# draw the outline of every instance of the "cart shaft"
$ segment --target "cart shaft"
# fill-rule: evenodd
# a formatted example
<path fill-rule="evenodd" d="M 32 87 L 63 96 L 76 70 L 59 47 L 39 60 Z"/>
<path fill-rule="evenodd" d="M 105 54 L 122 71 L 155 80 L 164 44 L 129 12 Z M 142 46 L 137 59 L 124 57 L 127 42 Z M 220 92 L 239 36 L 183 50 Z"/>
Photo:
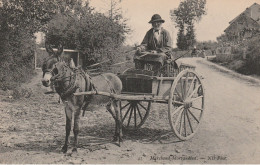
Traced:
<path fill-rule="evenodd" d="M 169 96 L 162 96 L 146 95 L 130 95 L 116 94 L 107 92 L 97 91 L 98 92 L 94 91 L 86 91 L 88 92 L 84 92 L 74 93 L 75 96 L 88 95 L 98 95 L 107 96 L 113 98 L 117 100 L 130 100 L 147 101 L 164 102 L 168 102 Z"/>

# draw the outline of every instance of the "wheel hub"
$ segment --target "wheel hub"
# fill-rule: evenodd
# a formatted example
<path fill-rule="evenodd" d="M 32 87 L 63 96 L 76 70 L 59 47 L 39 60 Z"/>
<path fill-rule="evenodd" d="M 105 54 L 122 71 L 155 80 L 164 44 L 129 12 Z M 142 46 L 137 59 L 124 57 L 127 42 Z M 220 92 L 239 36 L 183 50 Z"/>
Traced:
<path fill-rule="evenodd" d="M 189 100 L 185 101 L 184 102 L 184 108 L 186 109 L 191 107 L 192 106 L 192 102 Z"/>

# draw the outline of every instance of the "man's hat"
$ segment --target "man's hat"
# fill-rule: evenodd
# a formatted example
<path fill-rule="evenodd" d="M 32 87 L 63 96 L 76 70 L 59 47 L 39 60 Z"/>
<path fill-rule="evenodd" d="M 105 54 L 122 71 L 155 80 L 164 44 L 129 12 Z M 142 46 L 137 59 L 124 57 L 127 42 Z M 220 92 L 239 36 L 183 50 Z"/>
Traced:
<path fill-rule="evenodd" d="M 150 23 L 156 22 L 160 22 L 164 23 L 165 22 L 161 17 L 159 14 L 154 14 L 149 22 Z"/>

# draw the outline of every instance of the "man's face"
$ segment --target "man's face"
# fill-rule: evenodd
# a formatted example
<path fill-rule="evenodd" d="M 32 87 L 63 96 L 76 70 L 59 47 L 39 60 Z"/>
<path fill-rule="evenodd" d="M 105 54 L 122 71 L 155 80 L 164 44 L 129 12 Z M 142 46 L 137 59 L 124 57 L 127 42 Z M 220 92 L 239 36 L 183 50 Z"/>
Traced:
<path fill-rule="evenodd" d="M 161 28 L 162 22 L 154 22 L 153 21 L 152 26 L 155 30 L 159 30 Z"/>

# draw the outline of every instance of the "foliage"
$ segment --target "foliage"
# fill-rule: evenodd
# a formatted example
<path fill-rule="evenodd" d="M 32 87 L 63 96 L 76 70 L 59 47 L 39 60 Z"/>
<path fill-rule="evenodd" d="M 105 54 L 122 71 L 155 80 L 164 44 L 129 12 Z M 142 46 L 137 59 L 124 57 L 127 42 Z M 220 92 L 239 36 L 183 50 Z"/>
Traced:
<path fill-rule="evenodd" d="M 177 45 L 180 49 L 187 49 L 195 44 L 196 40 L 194 25 L 194 22 L 198 22 L 201 20 L 202 16 L 206 14 L 206 8 L 205 10 L 206 0 L 182 0 L 179 5 L 178 8 L 170 11 L 170 15 L 173 22 L 175 22 L 177 28 L 179 28 L 179 33 L 177 41 Z M 184 38 L 186 41 L 185 43 L 183 40 Z M 179 40 L 180 42 L 179 44 L 178 42 Z"/>
<path fill-rule="evenodd" d="M 184 26 L 181 26 L 180 24 L 179 30 L 177 36 L 177 47 L 181 50 L 186 50 L 187 48 L 186 36 L 184 34 Z"/>
<path fill-rule="evenodd" d="M 194 25 L 193 23 L 190 23 L 188 27 L 187 25 L 186 32 L 187 30 L 186 37 L 187 47 L 186 50 L 189 46 L 190 47 L 194 46 L 196 42 L 196 38 L 195 34 Z"/>
<path fill-rule="evenodd" d="M 0 65 L 0 88 L 5 89 L 12 89 L 16 87 L 21 83 L 29 80 L 32 75 L 33 71 L 33 65 L 35 45 L 35 40 L 34 33 L 40 31 L 46 31 L 46 25 L 52 18 L 55 14 L 64 12 L 75 2 L 71 0 L 64 1 L 62 0 L 51 0 L 53 1 L 45 0 L 36 1 L 34 0 L 2 0 L 0 8 L 0 60 L 1 58 Z"/>
<path fill-rule="evenodd" d="M 243 74 L 250 75 L 255 74 L 260 75 L 260 43 L 260 39 L 259 35 L 256 35 L 256 36 L 248 40 L 244 40 L 244 41 L 236 45 L 233 45 L 231 50 L 232 60 L 228 62 L 227 60 L 227 67 L 234 70 L 238 71 L 238 72 Z M 218 40 L 219 42 L 218 44 L 222 44 L 222 41 L 224 40 Z M 221 37 L 225 38 L 225 35 L 221 35 Z M 225 56 L 229 56 L 228 54 Z"/>
<path fill-rule="evenodd" d="M 82 3 L 77 6 L 82 6 L 70 11 L 68 10 L 67 12 L 58 14 L 49 22 L 47 30 L 46 39 L 55 45 L 63 41 L 65 48 L 73 49 L 77 49 L 81 55 L 85 56 L 86 61 L 85 61 L 88 66 L 91 63 L 100 61 L 104 59 L 109 59 L 113 61 L 119 57 L 118 50 L 124 41 L 125 35 L 128 31 L 124 21 L 120 21 L 121 17 L 117 14 L 114 19 L 103 14 L 97 13 L 86 3 L 83 7 Z"/>
<path fill-rule="evenodd" d="M 221 34 L 218 38 L 217 36 L 217 40 L 219 44 L 223 44 L 229 41 L 228 38 L 229 37 L 225 34 Z"/>
<path fill-rule="evenodd" d="M 0 46 L 0 59 L 1 57 L 0 66 L 0 88 L 5 89 L 10 89 L 16 87 L 18 84 L 18 82 L 23 82 L 31 76 L 32 70 L 32 64 L 34 52 L 33 53 L 34 47 L 34 43 L 33 36 L 28 28 L 27 30 L 28 25 L 24 25 L 23 23 L 19 24 L 18 20 L 12 20 L 12 10 L 9 10 L 8 6 L 4 6 L 0 8 L 0 39 L 1 37 Z"/>
<path fill-rule="evenodd" d="M 33 70 L 33 66 L 35 46 L 35 41 L 34 32 L 42 32 L 46 33 L 46 38 L 50 40 L 54 45 L 60 42 L 65 43 L 65 48 L 78 49 L 88 59 L 99 60 L 103 58 L 108 58 L 115 61 L 119 55 L 120 51 L 116 52 L 124 40 L 124 35 L 127 31 L 126 22 L 120 14 L 115 14 L 110 18 L 102 14 L 95 13 L 93 8 L 89 7 L 89 3 L 85 3 L 81 0 L 41 0 L 37 1 L 33 0 L 2 0 L 0 6 L 0 59 L 1 57 L 0 66 L 0 88 L 8 89 L 16 87 L 22 82 L 29 79 Z"/>
<path fill-rule="evenodd" d="M 202 42 L 197 42 L 196 45 L 197 49 L 204 50 L 212 50 L 213 51 L 214 50 L 219 46 L 217 42 L 213 41 L 204 41 Z"/>
<path fill-rule="evenodd" d="M 248 48 L 246 54 L 246 68 L 247 68 L 249 73 L 252 74 L 256 74 L 260 75 L 260 38 L 258 37 L 253 39 L 248 43 Z"/>

